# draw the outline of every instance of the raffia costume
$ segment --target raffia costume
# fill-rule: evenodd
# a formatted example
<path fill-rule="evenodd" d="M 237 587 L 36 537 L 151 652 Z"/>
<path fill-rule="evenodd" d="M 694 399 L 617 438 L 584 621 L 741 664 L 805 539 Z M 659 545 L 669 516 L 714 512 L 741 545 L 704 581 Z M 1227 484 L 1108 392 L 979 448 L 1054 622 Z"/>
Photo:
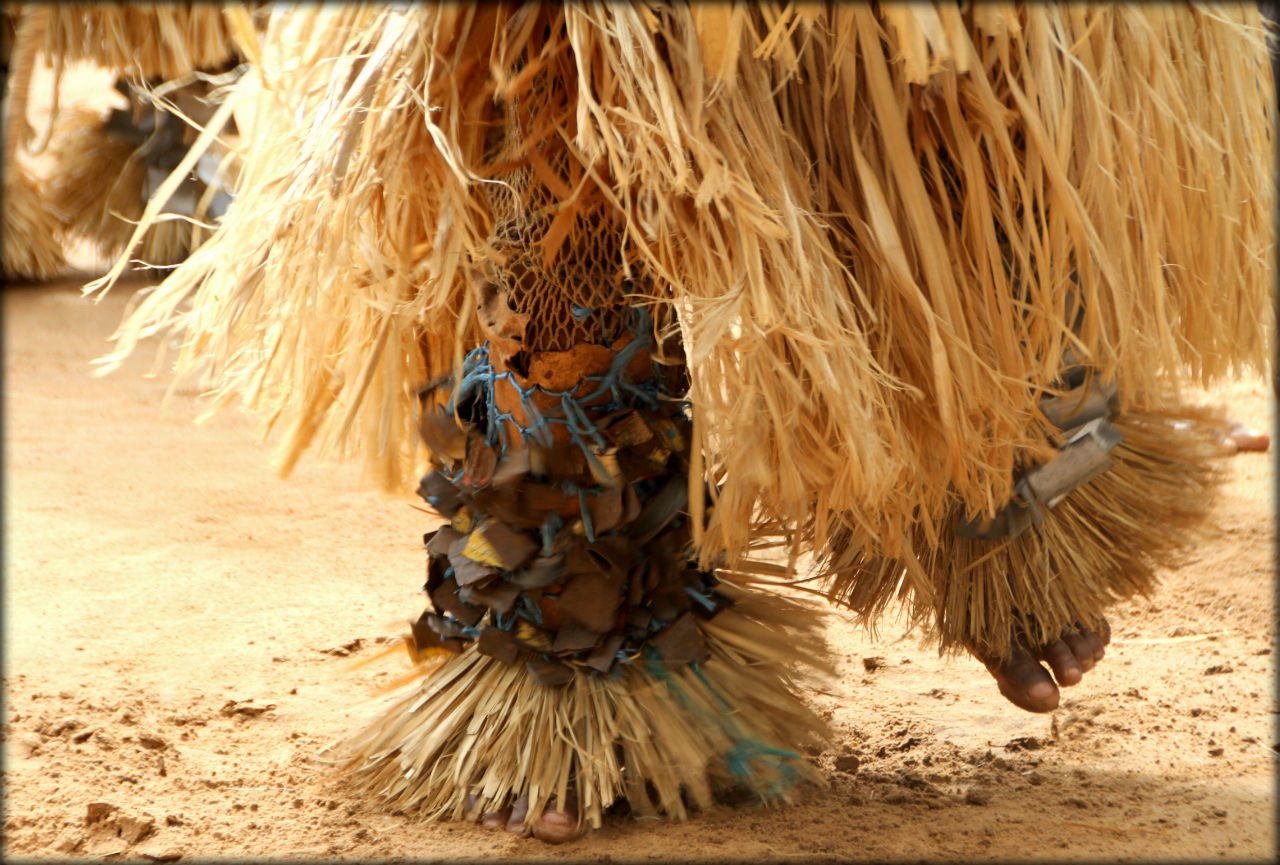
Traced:
<path fill-rule="evenodd" d="M 6 201 L 3 269 L 9 275 L 42 279 L 64 268 L 63 247 L 85 238 L 105 256 L 115 258 L 124 252 L 158 180 L 167 176 L 196 139 L 194 126 L 210 119 L 218 80 L 230 78 L 239 60 L 219 3 L 31 3 L 5 5 L 5 19 L 14 29 L 12 55 L 6 89 L 4 166 Z M 159 202 L 167 213 L 182 213 L 195 219 L 167 218 L 152 224 L 132 253 L 135 258 L 155 267 L 176 264 L 210 232 L 206 227 L 222 210 L 221 188 L 231 184 L 230 162 L 217 174 L 217 151 L 206 158 L 204 178 L 191 174 L 174 194 Z M 101 112 L 78 106 L 62 109 L 59 84 L 68 65 L 86 61 L 112 71 L 127 107 Z M 28 130 L 26 111 L 35 66 L 40 58 L 52 68 L 51 116 L 46 129 Z M 51 167 L 48 180 L 39 180 L 18 150 L 37 156 L 47 151 Z"/>
<path fill-rule="evenodd" d="M 211 357 L 220 383 L 214 407 L 241 397 L 283 429 L 283 471 L 311 444 L 338 455 L 362 451 L 385 486 L 417 488 L 447 522 L 427 536 L 429 604 L 409 640 L 424 672 L 409 694 L 348 746 L 353 777 L 401 806 L 449 817 L 529 797 L 531 818 L 572 789 L 592 826 L 615 799 L 678 817 L 731 784 L 773 799 L 813 772 L 800 748 L 821 727 L 796 696 L 791 670 L 824 663 L 816 610 L 760 588 L 808 569 L 832 597 L 869 616 L 902 600 L 943 646 L 1005 656 L 1016 638 L 1043 644 L 1077 623 L 1096 625 L 1109 601 L 1151 589 L 1155 571 L 1203 512 L 1211 489 L 1209 415 L 1182 404 L 1175 387 L 1266 366 L 1272 245 L 1271 78 L 1254 7 L 856 6 L 483 6 L 307 8 L 275 14 L 262 43 L 245 48 L 264 93 L 238 196 L 221 231 L 146 300 L 119 333 L 120 357 L 159 323 L 185 334 L 179 370 Z"/>

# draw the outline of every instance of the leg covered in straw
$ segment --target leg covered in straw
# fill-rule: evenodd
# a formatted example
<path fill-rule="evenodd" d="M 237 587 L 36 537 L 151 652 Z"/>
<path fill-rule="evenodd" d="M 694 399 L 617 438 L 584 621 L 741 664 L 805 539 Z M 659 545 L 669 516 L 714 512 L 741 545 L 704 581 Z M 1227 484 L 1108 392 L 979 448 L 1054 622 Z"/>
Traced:
<path fill-rule="evenodd" d="M 412 642 L 418 657 L 443 654 L 448 660 L 352 744 L 350 767 L 363 786 L 428 816 L 456 818 L 500 811 L 524 799 L 530 824 L 554 803 L 576 802 L 583 821 L 598 827 L 605 809 L 624 796 L 636 812 L 685 818 L 688 806 L 706 806 L 717 788 L 741 787 L 765 801 L 787 800 L 796 781 L 820 777 L 799 753 L 805 742 L 821 735 L 821 725 L 792 691 L 793 667 L 802 662 L 821 665 L 817 614 L 807 606 L 722 583 L 690 561 L 687 516 L 689 419 L 680 389 L 684 371 L 667 345 L 665 364 L 656 359 L 649 316 L 639 309 L 590 312 L 612 344 L 579 343 L 569 350 L 525 352 L 525 325 L 503 292 L 485 282 L 479 304 L 492 339 L 469 355 L 459 375 L 423 392 L 422 432 L 439 463 L 424 477 L 418 493 L 450 521 L 427 537 L 429 610 L 414 624 Z"/>
<path fill-rule="evenodd" d="M 823 7 L 438 4 L 408 7 L 297 7 L 272 18 L 252 81 L 268 89 L 236 202 L 220 232 L 138 309 L 119 335 L 118 363 L 145 333 L 171 324 L 184 334 L 182 369 L 209 355 L 222 371 L 220 405 L 241 396 L 282 427 L 283 470 L 311 444 L 344 454 L 362 448 L 389 486 L 420 476 L 413 408 L 421 382 L 448 378 L 423 396 L 421 432 L 433 465 L 420 490 L 449 520 L 428 540 L 430 609 L 414 630 L 417 652 L 448 652 L 446 664 L 351 746 L 354 776 L 382 794 L 440 817 L 527 801 L 533 814 L 574 790 L 589 820 L 643 778 L 653 807 L 680 816 L 682 797 L 734 778 L 738 743 L 804 773 L 791 739 L 807 717 L 786 686 L 787 669 L 811 648 L 806 614 L 720 583 L 768 531 L 824 554 L 833 597 L 870 616 L 902 598 L 947 647 L 967 647 L 998 664 L 1077 627 L 1099 629 L 1107 602 L 1148 589 L 1182 528 L 1203 511 L 1208 471 L 1192 412 L 1158 395 L 1171 379 L 1203 383 L 1268 362 L 1273 92 L 1255 9 L 1218 7 L 938 4 Z M 1070 355 L 1124 388 L 1091 433 L 1049 418 L 1041 398 Z M 734 730 L 697 713 L 721 699 L 733 708 Z M 688 383 L 664 338 L 680 330 Z M 747 784 L 762 793 L 788 773 L 777 768 Z M 662 740 L 633 736 L 640 714 Z M 780 707 L 758 716 L 749 707 L 766 696 Z M 1017 535 L 993 531 L 999 515 Z"/>
<path fill-rule="evenodd" d="M 1015 496 L 994 515 L 968 516 L 959 505 L 944 516 L 935 538 L 920 530 L 910 541 L 911 557 L 889 557 L 853 548 L 850 534 L 837 535 L 827 561 L 830 597 L 871 619 L 894 600 L 906 601 L 914 618 L 943 650 L 965 649 L 984 661 L 1011 702 L 1037 712 L 1056 708 L 1059 694 L 1037 663 L 1046 660 L 1061 684 L 1073 684 L 1099 659 L 1110 632 L 1104 610 L 1118 599 L 1152 593 L 1160 571 L 1172 565 L 1202 529 L 1220 479 L 1213 463 L 1230 424 L 1220 410 L 1186 405 L 1168 396 L 1159 407 L 1116 413 L 1108 408 L 1093 417 L 1045 425 L 1045 439 L 1061 449 L 1051 461 L 1019 467 Z M 1033 696 L 1030 688 L 1041 680 L 1045 682 Z"/>

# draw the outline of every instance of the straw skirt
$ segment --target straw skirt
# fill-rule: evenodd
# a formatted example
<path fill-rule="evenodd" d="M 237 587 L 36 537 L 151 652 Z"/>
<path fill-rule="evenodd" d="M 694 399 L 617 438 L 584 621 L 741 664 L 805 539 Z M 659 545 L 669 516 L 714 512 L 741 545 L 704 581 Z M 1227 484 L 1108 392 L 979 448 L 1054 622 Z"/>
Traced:
<path fill-rule="evenodd" d="M 542 317 L 598 304 L 582 285 L 608 284 L 649 312 L 656 344 L 677 337 L 689 378 L 688 516 L 691 564 L 731 576 L 762 569 L 752 547 L 774 542 L 827 579 L 832 596 L 871 616 L 902 599 L 951 647 L 1006 653 L 1013 640 L 1055 638 L 1065 627 L 1097 621 L 1108 603 L 1147 589 L 1213 486 L 1207 446 L 1216 418 L 1180 401 L 1179 386 L 1268 365 L 1273 244 L 1273 86 L 1259 15 L 1252 5 L 419 6 L 309 7 L 275 12 L 262 41 L 247 49 L 259 95 L 238 196 L 219 233 L 135 310 L 121 330 L 116 361 L 154 326 L 172 326 L 184 341 L 178 372 L 212 359 L 221 379 L 214 405 L 243 399 L 282 432 L 280 466 L 285 472 L 308 446 L 345 457 L 361 451 L 387 487 L 405 489 L 445 456 L 420 438 L 419 388 L 463 371 L 505 322 L 526 335 L 568 333 Z M 520 772 L 506 769 L 495 787 L 459 752 L 419 788 L 413 759 L 396 750 L 411 715 L 479 724 L 492 715 L 446 696 L 458 676 L 508 676 L 466 650 L 363 741 L 376 788 L 458 813 L 447 783 L 480 784 L 496 801 L 518 793 Z M 1108 391 L 1105 410 L 1087 433 L 1108 445 L 1099 475 L 1072 482 L 1039 523 L 1008 539 L 970 538 L 961 526 L 993 520 L 1018 496 L 1018 484 L 1079 441 L 1046 407 L 1064 399 L 1073 369 Z"/>

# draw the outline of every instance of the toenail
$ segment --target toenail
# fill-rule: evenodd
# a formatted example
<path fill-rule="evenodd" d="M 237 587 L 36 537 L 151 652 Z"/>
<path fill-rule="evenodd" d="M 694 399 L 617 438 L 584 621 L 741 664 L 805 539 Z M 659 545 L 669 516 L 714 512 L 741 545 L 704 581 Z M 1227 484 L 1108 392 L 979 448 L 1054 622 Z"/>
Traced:
<path fill-rule="evenodd" d="M 1027 689 L 1027 693 L 1030 698 L 1037 702 L 1043 702 L 1053 698 L 1057 689 L 1051 683 L 1044 681 L 1040 681 L 1033 684 Z"/>

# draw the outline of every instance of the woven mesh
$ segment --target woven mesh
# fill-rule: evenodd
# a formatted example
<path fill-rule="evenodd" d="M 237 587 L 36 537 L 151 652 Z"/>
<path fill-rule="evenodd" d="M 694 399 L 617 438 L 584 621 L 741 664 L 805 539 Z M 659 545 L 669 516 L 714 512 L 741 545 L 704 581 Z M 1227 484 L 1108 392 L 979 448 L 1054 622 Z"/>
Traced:
<path fill-rule="evenodd" d="M 494 173 L 495 182 L 484 184 L 486 201 L 494 218 L 489 242 L 503 262 L 490 277 L 517 312 L 531 315 L 525 334 L 525 346 L 528 351 L 566 350 L 581 342 L 607 344 L 623 332 L 627 285 L 622 269 L 621 232 L 603 208 L 578 213 L 571 231 L 550 262 L 545 261 L 544 241 L 559 208 L 561 197 L 545 184 L 519 151 L 540 117 L 544 120 L 559 95 L 543 73 L 527 93 L 498 107 L 498 121 L 490 134 L 488 159 L 492 165 L 514 166 Z M 551 135 L 538 145 L 538 157 L 567 188 L 575 188 L 569 169 L 572 157 L 560 136 Z"/>

